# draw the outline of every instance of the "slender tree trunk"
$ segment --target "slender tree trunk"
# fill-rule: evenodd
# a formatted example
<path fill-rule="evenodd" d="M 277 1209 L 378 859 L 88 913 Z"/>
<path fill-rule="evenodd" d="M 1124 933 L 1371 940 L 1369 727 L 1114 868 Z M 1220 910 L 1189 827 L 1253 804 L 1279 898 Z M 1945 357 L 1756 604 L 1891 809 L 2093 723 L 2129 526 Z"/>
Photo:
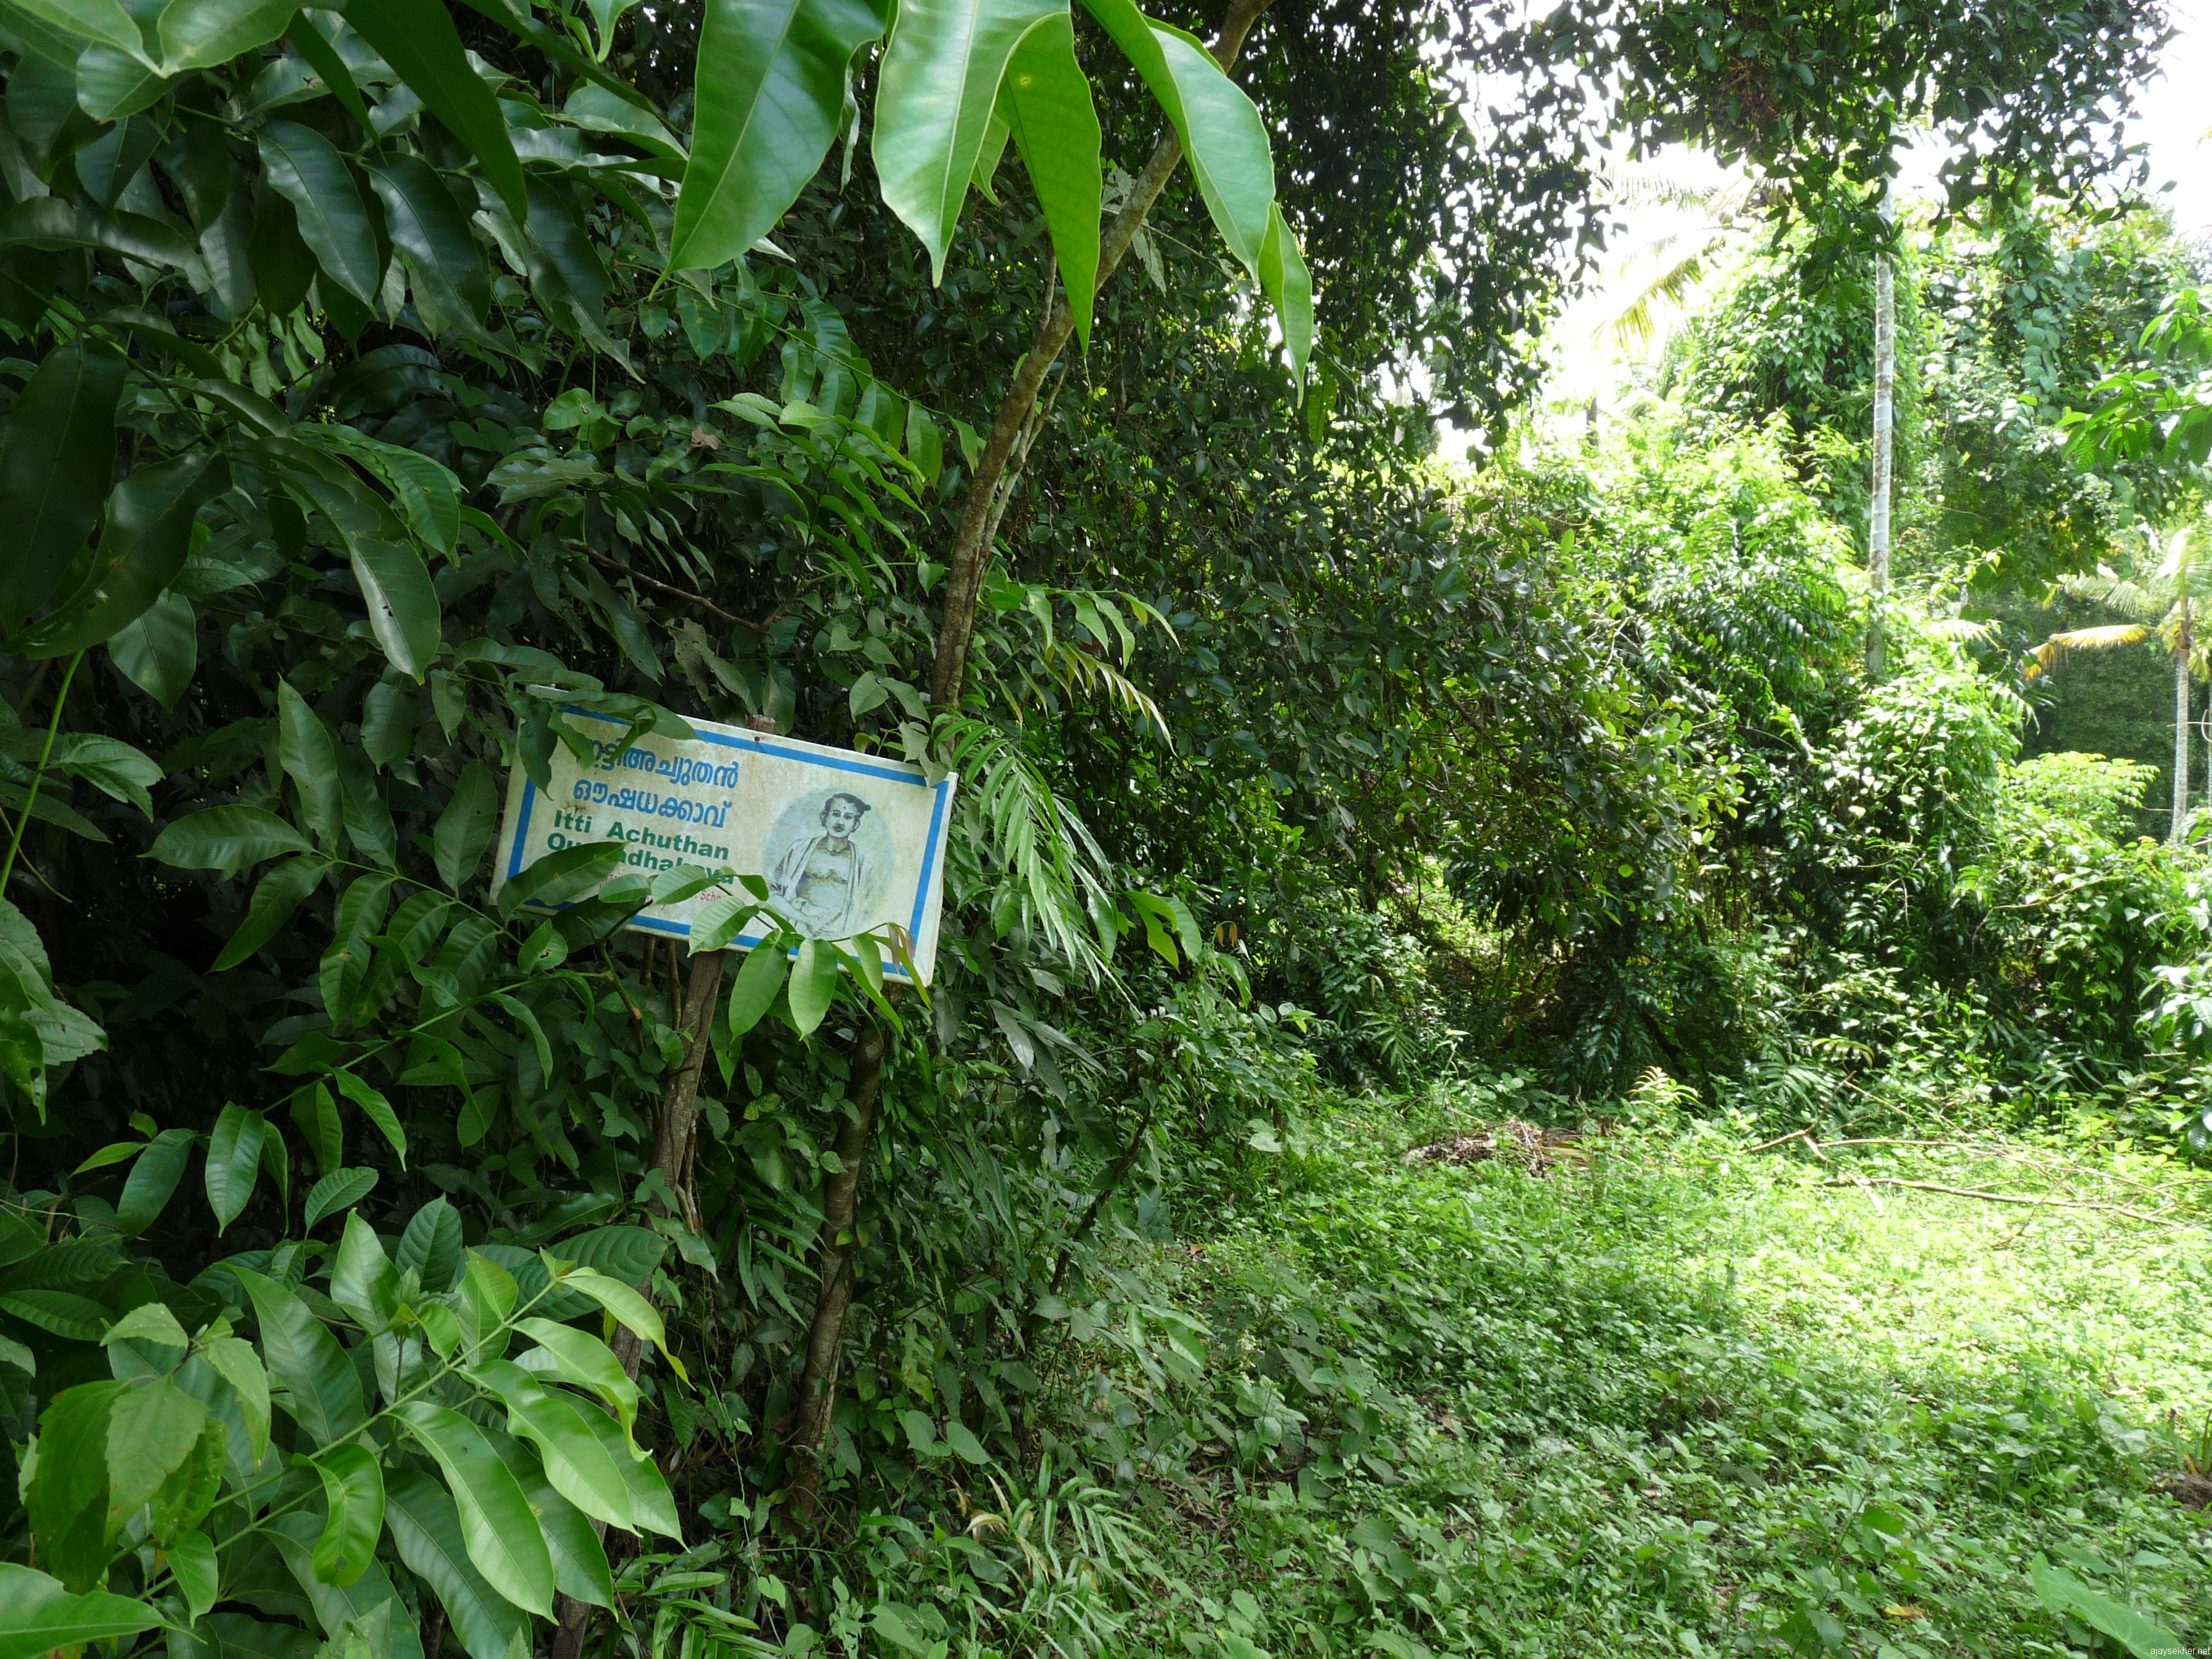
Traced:
<path fill-rule="evenodd" d="M 809 1334 L 790 1442 L 789 1491 L 793 1516 L 802 1527 L 811 1526 L 817 1510 L 820 1462 L 830 1428 L 840 1345 L 853 1291 L 854 1261 L 860 1246 L 854 1231 L 858 1187 L 878 1102 L 887 1039 L 880 1026 L 869 1023 L 854 1052 L 850 1079 L 850 1110 L 834 1146 L 840 1165 L 826 1182 L 817 1301 Z"/>
<path fill-rule="evenodd" d="M 2190 778 L 2191 619 L 2187 595 L 2184 595 L 2180 602 L 2179 628 L 2174 653 L 2175 673 L 2175 733 L 2170 840 L 2178 842 L 2182 838 L 2187 810 Z"/>
<path fill-rule="evenodd" d="M 1869 526 L 1868 567 L 1873 607 L 1867 641 L 1867 668 L 1870 678 L 1881 678 L 1887 665 L 1881 609 L 1889 586 L 1893 465 L 1893 408 L 1895 361 L 1894 273 L 1892 261 L 1886 249 L 1875 257 L 1875 376 L 1873 420 L 1873 472 Z M 1891 195 L 1886 190 L 1881 212 L 1885 225 L 1890 222 L 1893 212 Z"/>
<path fill-rule="evenodd" d="M 1049 292 L 1033 345 L 1018 367 L 978 458 L 950 554 L 944 592 L 943 613 L 932 678 L 933 705 L 939 710 L 957 710 L 963 689 L 980 592 L 990 557 L 992 536 L 1013 482 L 1007 471 L 1034 440 L 1033 418 L 1047 374 L 1073 331 L 1073 314 L 1066 303 Z M 1103 292 L 1182 157 L 1181 143 L 1171 130 L 1160 140 L 1124 204 L 1103 232 L 1095 292 Z M 1231 0 L 1212 52 L 1224 70 L 1233 65 L 1251 26 L 1272 0 Z"/>
<path fill-rule="evenodd" d="M 688 1179 L 698 1117 L 696 1099 L 726 956 L 723 951 L 694 954 L 678 1023 L 685 1037 L 684 1057 L 664 1096 L 656 1143 L 654 1165 L 686 1226 L 699 1231 L 700 1218 Z M 590 1605 L 564 1595 L 557 1599 L 557 1622 L 552 1645 L 552 1659 L 579 1659 L 592 1611 Z M 642 1358 L 642 1344 L 625 1328 L 617 1330 L 613 1348 L 627 1373 L 635 1379 Z M 656 1196 L 652 1206 L 666 1213 L 670 1206 Z M 604 1538 L 605 1523 L 594 1521 L 595 1530 Z"/>

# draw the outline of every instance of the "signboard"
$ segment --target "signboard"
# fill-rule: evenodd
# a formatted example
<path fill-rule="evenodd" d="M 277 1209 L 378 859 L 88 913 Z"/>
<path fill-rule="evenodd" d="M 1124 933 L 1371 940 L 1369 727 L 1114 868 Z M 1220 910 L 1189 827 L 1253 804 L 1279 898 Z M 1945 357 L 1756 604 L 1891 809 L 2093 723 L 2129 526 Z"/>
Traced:
<path fill-rule="evenodd" d="M 920 768 L 897 761 L 703 721 L 690 721 L 697 739 L 681 742 L 647 732 L 617 748 L 627 723 L 611 716 L 572 707 L 563 711 L 586 732 L 603 723 L 608 735 L 586 762 L 557 744 L 550 760 L 550 788 L 541 790 L 518 765 L 512 775 L 497 850 L 495 889 L 549 853 L 580 844 L 615 840 L 629 848 L 619 868 L 651 874 L 684 865 L 763 877 L 775 905 L 808 935 L 836 939 L 896 922 L 909 933 L 915 965 L 925 984 L 932 975 L 941 909 L 945 845 L 957 778 L 930 783 Z M 735 885 L 640 911 L 628 926 L 656 935 L 688 938 L 696 915 Z M 757 925 L 730 941 L 731 948 L 750 949 L 766 935 Z M 905 971 L 887 960 L 885 974 L 903 980 Z"/>

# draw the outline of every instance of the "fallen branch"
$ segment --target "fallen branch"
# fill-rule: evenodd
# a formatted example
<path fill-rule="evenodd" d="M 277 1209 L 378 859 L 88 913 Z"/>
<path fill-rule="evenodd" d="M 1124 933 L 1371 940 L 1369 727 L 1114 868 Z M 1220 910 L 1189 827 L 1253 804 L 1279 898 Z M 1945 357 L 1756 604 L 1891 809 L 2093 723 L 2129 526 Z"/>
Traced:
<path fill-rule="evenodd" d="M 1823 1156 L 1821 1146 L 1814 1138 L 1809 1129 L 1802 1128 L 1771 1140 L 1744 1149 L 1746 1155 L 1765 1152 L 1779 1147 L 1790 1142 L 1802 1138 L 1816 1158 Z M 1855 1143 L 1843 1142 L 1830 1145 L 1850 1144 Z"/>
<path fill-rule="evenodd" d="M 2121 1206 L 2084 1200 L 2018 1195 L 1893 1177 L 1854 1176 L 1827 1181 L 1820 1184 L 1828 1188 L 1884 1186 L 1908 1188 L 2008 1204 L 2034 1206 L 2049 1205 L 2118 1213 L 2128 1218 L 2165 1226 L 2180 1225 L 2165 1215 L 2152 1214 Z"/>
<path fill-rule="evenodd" d="M 603 555 L 592 554 L 592 561 L 602 568 L 678 599 L 694 604 L 723 622 L 763 634 L 768 633 L 769 625 L 753 622 L 726 611 L 702 595 L 645 574 Z"/>

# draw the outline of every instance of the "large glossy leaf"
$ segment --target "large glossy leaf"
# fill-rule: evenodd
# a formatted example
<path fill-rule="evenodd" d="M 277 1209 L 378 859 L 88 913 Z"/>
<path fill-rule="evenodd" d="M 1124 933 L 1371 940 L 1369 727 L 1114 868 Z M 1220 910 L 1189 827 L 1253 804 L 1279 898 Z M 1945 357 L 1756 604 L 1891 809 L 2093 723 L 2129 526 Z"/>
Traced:
<path fill-rule="evenodd" d="M 173 707 L 191 681 L 197 663 L 197 615 L 190 600 L 173 589 L 164 592 L 143 615 L 114 633 L 106 644 L 116 669 L 166 708 Z"/>
<path fill-rule="evenodd" d="M 1274 191 L 1272 160 L 1264 124 L 1249 98 L 1225 74 L 1205 47 L 1187 33 L 1145 17 L 1132 0 L 1082 0 L 1138 70 L 1173 125 L 1215 225 L 1237 259 L 1255 274 L 1268 232 Z"/>
<path fill-rule="evenodd" d="M 288 679 L 278 684 L 279 757 L 283 769 L 300 792 L 303 817 L 308 827 L 320 836 L 333 836 L 343 823 L 343 811 L 335 738 Z"/>
<path fill-rule="evenodd" d="M 221 1574 L 215 1547 L 204 1533 L 195 1529 L 180 1534 L 171 1542 L 167 1553 L 167 1564 L 179 1591 L 185 1595 L 189 1613 L 193 1620 L 204 1617 L 219 1599 Z"/>
<path fill-rule="evenodd" d="M 114 1397 L 108 1419 L 106 1444 L 110 1510 L 120 1521 L 131 1516 L 183 1465 L 197 1446 L 207 1416 L 205 1405 L 164 1377 L 150 1376 L 136 1379 Z"/>
<path fill-rule="evenodd" d="M 353 1315 L 372 1335 L 389 1328 L 400 1297 L 399 1278 L 375 1233 L 357 1211 L 349 1211 L 331 1282 L 331 1299 Z"/>
<path fill-rule="evenodd" d="M 454 322 L 471 318 L 480 324 L 489 319 L 491 303 L 489 273 L 468 220 L 432 168 L 418 157 L 403 156 L 369 168 L 372 185 L 385 206 L 390 233 L 417 284 L 433 286 L 441 300 L 450 295 L 450 305 L 433 308 L 452 310 Z"/>
<path fill-rule="evenodd" d="M 423 1290 L 433 1294 L 443 1292 L 458 1280 L 465 1267 L 465 1253 L 459 1213 L 447 1200 L 440 1197 L 422 1206 L 410 1220 L 397 1247 L 395 1263 L 401 1271 L 414 1270 Z"/>
<path fill-rule="evenodd" d="M 991 122 L 1002 76 L 1018 42 L 1032 25 L 1066 9 L 1067 0 L 904 0 L 880 70 L 871 146 L 884 202 L 911 228 L 930 252 L 933 280 L 940 280 L 951 236 Z"/>
<path fill-rule="evenodd" d="M 267 1127 L 263 1115 L 231 1102 L 223 1107 L 210 1134 L 204 1173 L 207 1196 L 218 1223 L 218 1236 L 244 1210 L 252 1193 L 259 1169 L 262 1143 Z"/>
<path fill-rule="evenodd" d="M 23 1493 L 24 1506 L 40 1547 L 39 1559 L 52 1568 L 68 1589 L 85 1591 L 99 1583 L 109 1560 L 108 1541 L 124 1517 L 110 1516 L 106 1449 L 111 1412 L 125 1385 L 116 1381 L 84 1383 L 58 1394 L 39 1419 L 40 1458 Z"/>
<path fill-rule="evenodd" d="M 257 886 L 248 905 L 247 913 L 214 962 L 214 969 L 220 972 L 241 963 L 276 936 L 307 896 L 313 891 L 330 866 L 326 860 L 312 855 L 293 858 L 269 871 Z"/>
<path fill-rule="evenodd" d="M 258 138 L 265 178 L 293 208 L 299 234 L 313 254 L 325 277 L 363 302 L 373 301 L 381 283 L 383 269 L 372 223 L 352 174 L 337 149 L 320 134 L 296 122 L 277 120 L 263 126 Z"/>
<path fill-rule="evenodd" d="M 627 850 L 622 842 L 585 843 L 562 848 L 541 857 L 501 886 L 496 904 L 501 916 L 512 916 L 524 903 L 555 908 L 580 897 L 598 886 L 619 866 Z"/>
<path fill-rule="evenodd" d="M 409 1142 L 404 1129 L 386 1096 L 351 1070 L 340 1070 L 331 1074 L 331 1079 L 342 1094 L 362 1111 L 392 1147 L 404 1170 Z"/>
<path fill-rule="evenodd" d="M 654 1345 L 681 1378 L 686 1376 L 682 1364 L 667 1348 L 664 1322 L 651 1303 L 635 1288 L 587 1268 L 578 1268 L 563 1274 L 557 1281 L 560 1288 L 592 1298 L 635 1335 Z"/>
<path fill-rule="evenodd" d="M 64 33 L 105 43 L 134 56 L 147 58 L 143 32 L 131 12 L 118 0 L 16 0 L 22 10 Z"/>
<path fill-rule="evenodd" d="M 1291 356 L 1294 379 L 1301 396 L 1315 332 L 1312 282 L 1296 238 L 1278 206 L 1271 208 L 1270 232 L 1260 261 L 1260 276 L 1263 290 L 1278 311 Z"/>
<path fill-rule="evenodd" d="M 615 1603 L 611 1573 L 598 1527 L 590 1517 L 561 1495 L 549 1480 L 544 1468 L 530 1448 L 511 1436 L 488 1429 L 487 1438 L 507 1463 L 540 1524 L 552 1559 L 558 1592 L 592 1605 L 611 1607 Z"/>
<path fill-rule="evenodd" d="M 133 212 L 109 212 L 90 203 L 67 204 L 55 197 L 38 197 L 20 203 L 0 216 L 0 246 L 17 245 L 35 249 L 79 249 L 110 252 L 149 265 L 187 266 L 193 257 L 193 243 L 179 232 L 157 220 Z"/>
<path fill-rule="evenodd" d="M 202 1353 L 212 1368 L 229 1384 L 236 1397 L 247 1433 L 250 1449 L 257 1463 L 267 1448 L 270 1421 L 270 1396 L 266 1370 L 250 1342 L 234 1336 L 214 1336 L 204 1340 Z"/>
<path fill-rule="evenodd" d="M 424 562 L 416 552 L 371 537 L 349 541 L 352 568 L 367 605 L 372 630 L 393 667 L 419 681 L 423 678 L 440 650 L 441 614 L 434 587 Z"/>
<path fill-rule="evenodd" d="M 264 808 L 235 805 L 204 809 L 165 827 L 155 840 L 148 855 L 175 867 L 208 869 L 231 875 L 258 862 L 288 853 L 313 853 L 314 848 L 292 825 Z"/>
<path fill-rule="evenodd" d="M 738 975 L 734 977 L 726 1012 L 726 1028 L 732 1040 L 748 1033 L 769 1010 L 789 969 L 789 957 L 784 950 L 764 945 L 749 952 Z"/>
<path fill-rule="evenodd" d="M 476 1425 L 450 1408 L 419 1399 L 400 1407 L 398 1415 L 443 1470 L 459 1512 L 465 1543 L 471 1560 L 498 1594 L 528 1611 L 550 1618 L 554 1584 L 551 1560 L 545 1541 L 514 1478 Z"/>
<path fill-rule="evenodd" d="M 37 1659 L 57 1651 L 74 1651 L 84 1644 L 130 1636 L 155 1627 L 161 1622 L 160 1614 L 148 1603 L 99 1590 L 74 1595 L 62 1582 L 27 1566 L 0 1562 L 0 1659 Z"/>
<path fill-rule="evenodd" d="M 360 1428 L 367 1418 L 358 1372 L 331 1333 L 289 1289 L 250 1269 L 234 1266 L 232 1270 L 252 1300 L 259 1328 L 261 1349 L 275 1382 L 285 1392 L 281 1403 L 316 1445 L 329 1445 Z"/>
<path fill-rule="evenodd" d="M 439 876 L 450 890 L 459 893 L 464 883 L 476 873 L 495 828 L 499 806 L 497 785 L 490 771 L 480 760 L 471 760 L 464 767 L 453 794 L 433 830 L 433 854 Z"/>
<path fill-rule="evenodd" d="M 307 1595 L 316 1618 L 326 1634 L 335 1637 L 357 1620 L 371 1620 L 379 1639 L 367 1646 L 374 1659 L 422 1659 L 422 1650 L 416 1622 L 398 1600 L 383 1565 L 373 1561 L 361 1577 L 347 1586 L 327 1583 L 314 1571 L 313 1550 L 320 1538 L 321 1524 L 312 1514 L 293 1510 L 263 1523 L 285 1564 Z M 349 1652 L 347 1643 L 331 1644 L 336 1653 Z"/>
<path fill-rule="evenodd" d="M 472 1659 L 510 1659 L 510 1645 L 529 1646 L 531 1629 L 527 1615 L 495 1591 L 469 1559 L 459 1514 L 452 1497 L 421 1470 L 394 1469 L 387 1479 L 386 1519 L 402 1561 L 432 1589 L 447 1611 L 452 1634 Z"/>
<path fill-rule="evenodd" d="M 161 10 L 156 28 L 166 75 L 226 63 L 283 34 L 300 6 L 300 0 L 170 0 Z"/>
<path fill-rule="evenodd" d="M 836 949 L 825 941 L 809 939 L 801 943 L 792 971 L 788 1000 L 793 1028 L 802 1038 L 811 1034 L 818 1025 L 834 1000 L 841 973 Z"/>
<path fill-rule="evenodd" d="M 161 1131 L 139 1155 L 116 1205 L 116 1225 L 125 1236 L 135 1237 L 145 1231 L 164 1210 L 182 1178 L 197 1138 L 191 1131 L 180 1128 Z"/>
<path fill-rule="evenodd" d="M 312 1557 L 317 1577 L 339 1588 L 355 1583 L 370 1565 L 384 1525 L 386 1502 L 384 1483 L 377 1455 L 357 1442 L 329 1448 L 315 1456 L 313 1464 L 324 1486 L 327 1516 Z"/>
<path fill-rule="evenodd" d="M 4 455 L 0 455 L 0 522 L 8 526 L 9 553 L 0 560 L 0 635 L 14 635 L 29 614 L 52 597 L 65 568 L 93 527 L 111 485 L 115 455 L 117 410 L 128 365 L 122 353 L 98 340 L 81 340 L 57 347 L 46 355 L 14 404 Z"/>
<path fill-rule="evenodd" d="M 224 1659 L 313 1659 L 320 1646 L 314 1633 L 298 1626 L 263 1621 L 236 1613 L 217 1613 L 209 1615 L 201 1627 L 221 1644 Z"/>
<path fill-rule="evenodd" d="M 337 1167 L 319 1179 L 308 1193 L 303 1210 L 302 1230 L 310 1231 L 325 1217 L 349 1208 L 362 1200 L 378 1182 L 378 1171 L 364 1167 Z"/>
<path fill-rule="evenodd" d="M 1074 57 L 1072 16 L 1058 9 L 1024 32 L 1009 62 L 999 101 L 1044 215 L 1080 343 L 1088 349 L 1099 257 L 1102 191 L 1101 132 L 1088 82 Z"/>
<path fill-rule="evenodd" d="M 496 1394 L 507 1408 L 509 1432 L 537 1447 L 549 1480 L 562 1497 L 596 1519 L 626 1530 L 635 1530 L 626 1477 L 581 1417 L 577 1403 L 558 1390 L 547 1391 L 532 1374 L 507 1360 L 491 1360 L 474 1369 L 473 1378 Z"/>
<path fill-rule="evenodd" d="M 489 86 L 472 70 L 444 0 L 377 0 L 347 12 L 347 20 L 448 130 L 476 154 L 486 176 L 519 220 L 527 216 L 525 174 L 497 101 Z"/>
<path fill-rule="evenodd" d="M 586 1333 L 543 1318 L 527 1317 L 517 1322 L 517 1329 L 538 1342 L 554 1370 L 570 1383 L 594 1391 L 616 1409 L 625 1436 L 633 1431 L 640 1398 L 638 1388 L 605 1344 Z M 531 1365 L 529 1369 L 544 1370 L 543 1364 Z"/>
<path fill-rule="evenodd" d="M 575 1408 L 615 1462 L 629 1485 L 630 1511 L 639 1528 L 679 1539 L 683 1536 L 673 1499 L 656 1462 L 632 1443 L 611 1417 L 589 1402 L 578 1401 Z"/>
<path fill-rule="evenodd" d="M 682 180 L 672 240 L 672 269 L 715 268 L 741 256 L 772 228 L 821 166 L 843 115 L 846 70 L 860 47 L 882 35 L 884 8 L 867 0 L 708 0 L 701 29 L 691 154 Z"/>
<path fill-rule="evenodd" d="M 0 1292 L 0 1309 L 28 1325 L 73 1341 L 98 1341 L 109 1320 L 108 1310 L 101 1304 L 76 1292 L 43 1286 Z"/>
<path fill-rule="evenodd" d="M 219 463 L 211 465 L 205 451 L 196 451 L 138 470 L 115 487 L 106 501 L 97 566 L 89 579 L 14 646 L 16 653 L 34 659 L 68 655 L 106 640 L 145 612 L 182 569 L 187 556 L 194 517 L 200 504 L 228 484 L 228 469 Z"/>

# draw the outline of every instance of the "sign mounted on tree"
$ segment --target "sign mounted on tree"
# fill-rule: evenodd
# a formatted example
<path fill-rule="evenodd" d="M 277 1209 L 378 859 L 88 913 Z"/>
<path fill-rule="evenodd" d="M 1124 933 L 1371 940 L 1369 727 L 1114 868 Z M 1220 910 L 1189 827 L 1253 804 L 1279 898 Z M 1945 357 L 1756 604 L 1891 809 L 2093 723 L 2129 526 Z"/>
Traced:
<path fill-rule="evenodd" d="M 570 848 L 615 842 L 627 848 L 612 872 L 654 876 L 684 866 L 733 872 L 733 879 L 671 902 L 647 904 L 626 924 L 634 930 L 689 939 L 719 904 L 757 896 L 735 878 L 754 877 L 765 885 L 764 901 L 805 936 L 837 940 L 895 925 L 907 934 L 915 976 L 932 979 L 942 899 L 944 848 L 957 776 L 931 783 L 921 768 L 886 758 L 695 720 L 691 741 L 642 732 L 623 744 L 625 721 L 584 708 L 563 711 L 586 732 L 603 725 L 607 734 L 587 761 L 557 745 L 549 760 L 550 787 L 541 788 L 518 763 L 512 773 L 496 855 L 494 892 L 548 855 Z M 750 950 L 776 930 L 765 915 L 718 945 Z M 884 972 L 903 980 L 908 971 L 894 960 Z"/>

